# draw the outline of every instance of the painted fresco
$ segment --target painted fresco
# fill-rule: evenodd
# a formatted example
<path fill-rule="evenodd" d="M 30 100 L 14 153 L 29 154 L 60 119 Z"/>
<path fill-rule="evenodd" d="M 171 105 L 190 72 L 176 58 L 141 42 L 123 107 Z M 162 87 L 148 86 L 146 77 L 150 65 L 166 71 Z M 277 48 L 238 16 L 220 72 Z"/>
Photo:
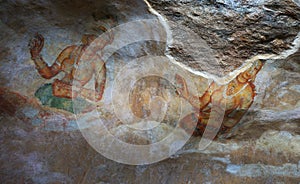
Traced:
<path fill-rule="evenodd" d="M 44 45 L 44 39 L 42 35 L 37 33 L 33 39 L 29 42 L 31 57 L 40 76 L 46 79 L 51 79 L 61 72 L 65 74 L 62 79 L 55 79 L 53 83 L 48 83 L 43 85 L 36 91 L 35 95 L 43 105 L 68 111 L 74 113 L 74 107 L 73 99 L 76 98 L 77 112 L 83 112 L 93 107 L 89 101 L 101 101 L 104 92 L 106 81 L 106 68 L 105 63 L 101 60 L 101 56 L 89 58 L 89 63 L 80 62 L 82 56 L 87 48 L 96 38 L 96 36 L 87 34 L 83 36 L 80 45 L 72 45 L 65 48 L 58 56 L 54 63 L 50 66 L 45 62 L 40 54 Z M 179 96 L 188 101 L 194 109 L 194 112 L 182 118 L 179 123 L 181 127 L 191 134 L 195 136 L 203 135 L 204 130 L 218 131 L 219 134 L 226 133 L 237 124 L 250 107 L 253 102 L 255 95 L 255 87 L 253 83 L 257 74 L 264 64 L 261 61 L 257 60 L 250 68 L 240 74 L 226 85 L 219 85 L 215 82 L 211 83 L 202 95 L 198 97 L 191 94 L 183 76 L 176 75 L 176 82 L 179 87 L 175 90 Z M 158 105 L 149 104 L 153 96 L 157 97 L 164 98 L 168 81 L 155 77 L 148 77 L 133 89 L 130 95 L 130 108 L 134 115 L 140 118 L 145 118 L 149 116 L 152 108 L 152 113 L 157 111 L 157 115 L 165 110 Z M 211 117 L 212 105 L 212 98 L 218 99 L 220 106 L 224 106 L 225 110 L 220 107 L 220 111 L 225 111 L 223 122 L 221 126 L 207 126 L 208 121 Z M 113 41 L 113 34 L 108 34 L 109 36 L 106 40 L 102 39 L 101 44 L 100 50 Z M 95 74 L 96 79 L 93 90 L 83 87 L 90 81 Z M 93 59 L 102 66 L 100 70 L 95 70 L 96 67 Z M 216 116 L 223 116 L 221 112 L 213 115 Z M 106 32 L 107 28 L 101 27 Z M 79 67 L 80 64 L 85 67 Z M 159 95 L 152 93 L 161 93 Z"/>
<path fill-rule="evenodd" d="M 205 130 L 214 132 L 215 131 L 219 132 L 219 134 L 226 133 L 236 125 L 247 111 L 250 107 L 253 102 L 256 95 L 254 81 L 258 72 L 260 71 L 263 65 L 263 61 L 257 60 L 250 68 L 245 71 L 240 73 L 236 78 L 231 81 L 226 85 L 218 85 L 216 82 L 212 82 L 204 94 L 199 97 L 194 95 L 189 92 L 188 87 L 184 78 L 178 75 L 177 76 L 177 81 L 182 87 L 178 89 L 180 96 L 188 101 L 192 105 L 195 110 L 195 112 L 188 115 L 181 120 L 180 124 L 183 128 L 191 133 L 196 136 L 202 135 Z M 216 125 L 215 127 L 213 126 L 208 127 L 208 122 L 211 117 L 212 107 L 213 106 L 212 101 L 213 97 L 220 109 L 216 108 L 216 113 L 213 115 L 219 116 L 223 116 L 222 111 L 224 111 L 224 117 L 223 122 L 220 127 Z M 196 128 L 195 130 L 193 124 L 197 124 Z"/>
<path fill-rule="evenodd" d="M 92 42 L 96 39 L 96 35 L 87 34 L 83 36 L 80 45 L 72 45 L 65 48 L 58 56 L 52 65 L 50 67 L 40 54 L 44 45 L 44 37 L 37 32 L 35 36 L 29 43 L 31 58 L 33 61 L 40 76 L 46 79 L 51 79 L 60 73 L 64 73 L 64 77 L 61 79 L 54 79 L 53 84 L 46 84 L 42 86 L 36 91 L 35 95 L 41 102 L 44 105 L 73 112 L 73 105 L 72 98 L 80 98 L 76 100 L 81 103 L 79 111 L 82 111 L 88 107 L 89 103 L 84 100 L 85 99 L 92 101 L 101 101 L 104 90 L 106 81 L 106 70 L 105 63 L 101 61 L 101 57 L 93 58 L 89 59 L 89 63 L 84 63 L 80 61 L 83 54 Z M 96 48 L 102 50 L 107 45 L 111 43 L 113 39 L 113 35 L 109 33 L 109 38 L 101 40 L 102 46 Z M 93 78 L 91 77 L 96 77 L 95 84 L 95 90 L 91 90 L 83 87 Z M 101 65 L 101 69 L 99 71 L 95 71 L 95 62 Z M 105 32 L 108 29 L 100 25 L 100 29 Z M 79 66 L 80 64 L 85 66 Z"/>

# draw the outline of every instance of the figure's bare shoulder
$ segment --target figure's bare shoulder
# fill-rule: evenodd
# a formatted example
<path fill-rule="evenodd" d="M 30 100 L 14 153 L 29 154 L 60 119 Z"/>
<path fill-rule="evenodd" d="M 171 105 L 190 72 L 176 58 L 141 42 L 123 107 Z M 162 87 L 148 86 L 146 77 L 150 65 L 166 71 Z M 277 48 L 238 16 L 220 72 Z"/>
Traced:
<path fill-rule="evenodd" d="M 62 63 L 64 59 L 69 58 L 71 54 L 78 46 L 74 45 L 70 46 L 68 46 L 61 51 L 56 60 L 61 63 L 61 61 Z"/>
<path fill-rule="evenodd" d="M 59 56 L 62 55 L 70 55 L 73 51 L 75 49 L 79 46 L 75 45 L 70 45 L 72 46 L 68 46 L 61 51 L 59 55 Z"/>

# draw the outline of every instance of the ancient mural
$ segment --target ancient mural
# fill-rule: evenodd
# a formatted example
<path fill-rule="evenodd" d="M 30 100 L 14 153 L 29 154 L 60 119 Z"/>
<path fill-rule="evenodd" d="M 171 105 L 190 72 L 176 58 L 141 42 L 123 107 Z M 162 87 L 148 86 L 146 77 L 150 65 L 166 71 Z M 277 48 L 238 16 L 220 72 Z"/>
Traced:
<path fill-rule="evenodd" d="M 183 77 L 177 75 L 177 81 L 182 87 L 178 89 L 179 95 L 183 98 L 187 100 L 193 107 L 195 109 L 195 113 L 190 114 L 185 117 L 181 120 L 180 125 L 195 135 L 202 135 L 205 130 L 218 129 L 214 131 L 218 131 L 219 127 L 207 127 L 210 117 L 212 109 L 212 98 L 215 98 L 217 100 L 217 104 L 224 108 L 225 113 L 223 122 L 219 131 L 219 134 L 226 133 L 238 123 L 250 107 L 254 100 L 255 94 L 256 96 L 254 81 L 258 72 L 260 71 L 263 65 L 263 62 L 257 59 L 250 68 L 240 74 L 226 85 L 219 85 L 215 82 L 211 83 L 206 91 L 199 97 L 189 93 L 188 87 Z M 194 131 L 194 127 L 188 125 L 197 123 L 196 129 Z M 213 115 L 222 115 L 222 113 L 215 112 L 217 113 Z M 219 111 L 223 111 L 222 109 Z"/>
<path fill-rule="evenodd" d="M 44 39 L 42 35 L 38 33 L 36 34 L 29 44 L 31 57 L 36 67 L 36 69 L 40 76 L 46 79 L 51 79 L 60 73 L 64 73 L 64 77 L 61 79 L 55 79 L 52 84 L 46 84 L 38 89 L 35 94 L 35 95 L 41 102 L 44 105 L 73 112 L 73 105 L 72 98 L 81 98 L 82 106 L 81 110 L 82 110 L 88 107 L 88 102 L 84 101 L 87 99 L 93 101 L 97 101 L 101 100 L 105 86 L 106 78 L 106 70 L 105 63 L 101 60 L 101 56 L 93 59 L 87 59 L 88 63 L 81 62 L 81 67 L 79 66 L 81 57 L 87 48 L 95 39 L 96 35 L 87 34 L 83 35 L 80 45 L 72 45 L 65 48 L 58 56 L 52 65 L 50 66 L 45 62 L 40 54 L 44 45 Z M 95 84 L 95 90 L 93 91 L 84 87 L 91 79 L 92 77 L 96 77 Z M 114 35 L 110 34 L 108 39 L 99 41 L 103 45 L 99 49 L 103 49 L 107 44 L 111 43 Z M 101 65 L 101 69 L 96 71 L 95 60 L 97 61 L 97 65 Z M 99 29 L 104 32 L 108 29 L 103 26 L 99 26 Z M 95 53 L 93 56 L 97 56 Z M 77 75 L 75 74 L 77 69 Z"/>
<path fill-rule="evenodd" d="M 149 0 L 51 1 L 8 0 L 0 3 L 1 46 L 0 51 L 0 140 L 1 144 L 0 165 L 0 183 L 188 183 L 299 183 L 300 173 L 300 71 L 300 9 L 298 0 L 276 0 L 242 1 L 238 0 L 168 1 Z M 119 17 L 117 27 L 129 22 L 133 23 L 118 30 L 120 34 L 112 34 L 110 26 L 98 26 L 108 13 Z M 137 121 L 124 122 L 114 112 L 121 108 L 125 119 L 131 114 L 138 120 L 147 120 L 149 124 Z M 119 84 L 130 80 L 111 97 L 112 81 L 118 77 Z M 199 145 L 205 138 L 205 132 L 215 138 L 205 150 Z M 183 72 L 166 66 L 171 59 L 165 55 L 171 56 L 182 65 L 178 65 Z M 170 27 L 173 43 L 168 42 L 160 24 Z M 113 105 L 110 98 L 130 102 L 125 106 Z M 141 58 L 135 69 L 125 66 L 136 58 Z M 109 60 L 104 56 L 108 48 L 113 48 L 114 54 Z M 147 67 L 159 70 L 156 75 L 145 73 Z M 159 56 L 154 64 L 151 59 L 142 58 L 146 55 Z M 97 138 L 87 139 L 86 133 L 99 133 Z M 95 148 L 92 142 L 102 146 L 107 155 Z M 105 125 L 98 129 L 91 125 L 100 121 Z M 155 27 L 144 20 L 157 19 Z M 79 119 L 86 123 L 81 128 Z M 203 74 L 206 70 L 214 76 Z M 93 51 L 93 45 L 98 45 L 97 49 Z M 117 160 L 109 156 L 118 155 Z M 211 119 L 220 120 L 214 124 Z M 130 162 L 123 164 L 128 157 Z M 180 110 L 185 110 L 182 117 Z M 109 139 L 111 134 L 115 139 Z M 138 73 L 141 68 L 146 69 Z"/>
<path fill-rule="evenodd" d="M 89 109 L 89 101 L 100 101 L 105 90 L 106 78 L 106 68 L 105 63 L 101 60 L 101 56 L 88 58 L 88 63 L 80 63 L 85 67 L 79 67 L 80 60 L 87 47 L 96 39 L 96 35 L 89 35 L 87 34 L 83 36 L 80 45 L 74 45 L 66 47 L 58 56 L 54 63 L 49 67 L 40 54 L 44 44 L 44 37 L 40 34 L 36 33 L 35 37 L 29 42 L 31 57 L 40 76 L 46 79 L 51 79 L 61 72 L 65 74 L 62 79 L 55 79 L 52 84 L 46 84 L 42 86 L 36 91 L 35 95 L 40 101 L 44 105 L 73 112 L 73 98 L 77 98 L 77 107 L 79 102 L 80 109 L 79 112 Z M 172 91 L 192 105 L 194 112 L 182 118 L 179 123 L 181 127 L 189 133 L 195 136 L 203 135 L 205 129 L 219 132 L 221 134 L 228 132 L 236 125 L 247 111 L 253 102 L 255 95 L 255 87 L 253 83 L 257 74 L 263 66 L 263 62 L 257 59 L 250 68 L 240 74 L 226 85 L 219 85 L 215 82 L 212 82 L 201 96 L 195 96 L 189 92 L 189 87 L 185 81 L 184 76 L 176 75 L 176 79 L 177 87 L 172 86 Z M 140 118 L 145 118 L 151 116 L 156 112 L 155 117 L 159 117 L 159 113 L 164 114 L 167 109 L 155 103 L 159 103 L 158 97 L 162 98 L 166 98 L 166 93 L 170 87 L 167 80 L 153 76 L 149 76 L 137 82 L 130 95 L 130 108 L 134 115 Z M 225 111 L 223 122 L 220 127 L 207 126 L 208 121 L 211 117 L 212 105 L 212 98 L 218 99 L 218 103 L 226 108 L 219 111 Z M 108 39 L 99 41 L 102 47 L 97 49 L 101 50 L 113 41 L 114 35 L 110 33 Z M 84 87 L 91 79 L 95 75 L 96 79 L 93 90 Z M 95 62 L 102 65 L 101 70 L 95 70 Z M 223 116 L 221 112 L 213 115 L 215 116 Z M 105 32 L 107 28 L 99 27 Z M 75 75 L 76 71 L 79 75 Z"/>

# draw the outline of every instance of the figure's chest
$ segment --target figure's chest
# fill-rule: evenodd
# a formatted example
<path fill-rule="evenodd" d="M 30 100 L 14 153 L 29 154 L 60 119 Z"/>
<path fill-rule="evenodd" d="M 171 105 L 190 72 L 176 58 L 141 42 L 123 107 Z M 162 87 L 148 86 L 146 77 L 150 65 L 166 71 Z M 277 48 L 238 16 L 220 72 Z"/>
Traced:
<path fill-rule="evenodd" d="M 241 85 L 235 93 L 231 93 L 230 95 L 227 95 L 226 100 L 226 109 L 233 109 L 237 107 L 238 106 L 243 106 L 243 104 L 247 104 L 252 101 L 255 95 L 255 89 L 251 87 L 252 86 L 248 83 Z"/>
<path fill-rule="evenodd" d="M 75 63 L 74 59 L 71 58 L 65 59 L 61 65 L 62 72 L 63 71 L 66 73 L 71 73 L 72 69 L 75 67 L 74 64 Z"/>
<path fill-rule="evenodd" d="M 79 63 L 80 58 L 82 53 L 82 49 L 84 49 L 82 47 L 78 47 L 71 52 L 69 57 L 65 59 L 64 60 L 62 63 L 61 67 L 62 71 L 64 71 L 66 73 L 70 74 L 75 67 L 76 69 L 76 67 Z"/>
<path fill-rule="evenodd" d="M 227 109 L 233 109 L 239 106 L 244 103 L 248 103 L 249 101 L 253 100 L 254 94 L 255 92 L 251 85 L 247 83 L 241 84 L 232 84 L 219 88 L 212 93 L 210 100 L 210 102 L 204 110 L 208 111 L 211 109 L 211 105 L 214 104 L 218 104 L 223 107 Z"/>

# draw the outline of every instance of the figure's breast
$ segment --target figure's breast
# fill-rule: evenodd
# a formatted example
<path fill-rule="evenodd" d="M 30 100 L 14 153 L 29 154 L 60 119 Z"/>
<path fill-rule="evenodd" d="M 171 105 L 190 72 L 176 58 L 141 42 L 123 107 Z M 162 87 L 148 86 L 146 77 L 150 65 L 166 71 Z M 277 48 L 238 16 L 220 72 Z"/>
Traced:
<path fill-rule="evenodd" d="M 239 98 L 241 102 L 240 102 L 241 104 L 246 103 L 247 103 L 254 100 L 255 92 L 254 86 L 248 83 L 244 88 L 238 95 L 238 100 Z"/>
<path fill-rule="evenodd" d="M 77 67 L 75 66 L 79 64 L 79 61 L 82 54 L 83 48 L 83 46 L 79 46 L 75 48 L 70 54 L 68 58 L 64 59 L 63 63 L 62 61 L 62 65 L 61 67 L 62 71 L 63 71 L 68 74 L 71 74 L 73 69 Z"/>
<path fill-rule="evenodd" d="M 255 91 L 249 83 L 245 83 L 238 92 L 234 94 L 229 98 L 228 99 L 226 105 L 226 109 L 233 109 L 239 106 L 242 107 L 243 107 L 247 104 L 251 103 L 253 100 L 255 95 Z"/>
<path fill-rule="evenodd" d="M 74 67 L 74 59 L 70 58 L 66 59 L 65 59 L 61 65 L 61 67 L 62 71 L 63 71 L 68 74 L 71 73 L 71 72 Z"/>

